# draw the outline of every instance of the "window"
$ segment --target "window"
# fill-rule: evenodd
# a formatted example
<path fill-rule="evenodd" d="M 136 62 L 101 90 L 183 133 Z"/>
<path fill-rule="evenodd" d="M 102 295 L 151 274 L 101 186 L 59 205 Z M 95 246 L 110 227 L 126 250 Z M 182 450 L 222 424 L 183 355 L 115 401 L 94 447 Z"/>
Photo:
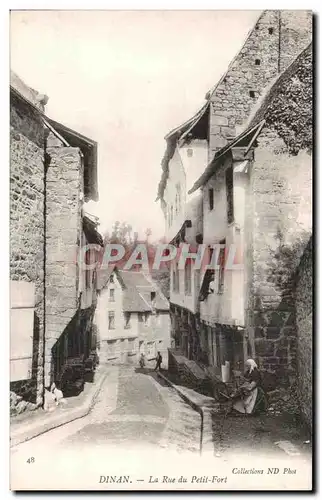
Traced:
<path fill-rule="evenodd" d="M 268 27 L 268 32 L 270 35 L 273 34 L 273 30 L 274 31 L 272 27 L 270 27 L 269 29 Z"/>
<path fill-rule="evenodd" d="M 187 155 L 188 157 L 192 157 L 193 155 L 193 149 L 189 148 L 188 150 L 187 148 Z"/>
<path fill-rule="evenodd" d="M 151 302 L 153 303 L 155 300 L 156 296 L 156 292 L 154 291 L 152 291 L 151 294 Z"/>
<path fill-rule="evenodd" d="M 228 224 L 232 223 L 234 221 L 234 217 L 233 196 L 233 169 L 234 168 L 230 167 L 226 170 L 226 187 L 227 209 L 227 218 Z"/>
<path fill-rule="evenodd" d="M 110 294 L 109 295 L 109 300 L 110 302 L 114 302 L 115 300 L 115 291 L 113 288 L 109 290 Z"/>
<path fill-rule="evenodd" d="M 217 265 L 217 263 L 216 261 L 213 265 L 212 261 L 214 252 L 214 250 L 211 246 L 209 249 L 209 265 L 212 267 L 207 271 L 209 271 L 208 284 L 208 289 L 207 293 L 209 294 L 214 293 L 214 287 L 215 273 L 215 269 L 212 268 Z"/>
<path fill-rule="evenodd" d="M 181 189 L 180 184 L 177 184 L 176 186 L 178 198 L 178 208 L 180 211 L 181 207 Z"/>
<path fill-rule="evenodd" d="M 180 281 L 179 268 L 179 264 L 180 263 L 176 262 L 176 289 L 179 294 L 180 290 Z"/>
<path fill-rule="evenodd" d="M 211 270 L 214 272 L 216 270 L 212 268 L 217 265 L 217 262 L 213 263 L 212 261 L 214 252 L 214 249 L 212 247 L 208 247 L 209 253 L 208 261 L 208 265 L 209 265 Z"/>
<path fill-rule="evenodd" d="M 124 314 L 124 318 L 125 322 L 124 327 L 126 329 L 130 329 L 131 327 L 130 323 L 131 313 L 129 312 L 125 312 Z"/>
<path fill-rule="evenodd" d="M 209 210 L 213 210 L 214 206 L 214 192 L 213 188 L 210 188 L 208 192 L 209 194 Z"/>
<path fill-rule="evenodd" d="M 219 257 L 219 263 L 220 269 L 219 267 L 218 286 L 218 293 L 221 294 L 224 292 L 224 282 L 225 262 L 225 250 L 226 240 L 219 241 L 221 246 L 222 244 L 222 248 L 220 248 Z"/>
<path fill-rule="evenodd" d="M 110 278 L 110 283 L 112 283 L 113 285 L 114 281 L 114 275 L 111 275 Z"/>
<path fill-rule="evenodd" d="M 107 341 L 108 351 L 108 358 L 111 359 L 116 356 L 116 347 L 117 343 L 116 340 L 111 340 L 113 341 Z"/>
<path fill-rule="evenodd" d="M 250 90 L 249 93 L 249 95 L 251 98 L 255 98 L 255 92 L 252 90 Z"/>
<path fill-rule="evenodd" d="M 135 354 L 135 339 L 128 339 L 128 353 L 131 354 Z"/>
<path fill-rule="evenodd" d="M 191 276 L 192 268 L 191 261 L 189 260 L 186 261 L 184 278 L 185 284 L 185 293 L 186 295 L 190 295 L 191 293 Z"/>
<path fill-rule="evenodd" d="M 260 59 L 255 59 L 255 65 L 259 66 L 261 62 Z"/>
<path fill-rule="evenodd" d="M 91 270 L 86 268 L 85 271 L 85 289 L 87 289 L 91 288 Z M 87 250 L 85 256 L 85 261 L 86 265 L 90 265 L 91 263 L 91 257 L 90 250 Z"/>
<path fill-rule="evenodd" d="M 114 330 L 115 328 L 115 315 L 114 311 L 109 311 L 108 316 L 108 321 L 109 327 L 108 325 L 109 330 Z"/>
<path fill-rule="evenodd" d="M 144 313 L 140 312 L 139 314 L 138 312 L 138 319 L 140 323 L 144 323 L 145 326 L 147 326 L 149 321 L 149 313 Z"/>
<path fill-rule="evenodd" d="M 179 269 L 177 260 L 174 264 L 173 277 L 173 291 L 177 293 L 181 292 L 180 291 L 179 276 Z"/>

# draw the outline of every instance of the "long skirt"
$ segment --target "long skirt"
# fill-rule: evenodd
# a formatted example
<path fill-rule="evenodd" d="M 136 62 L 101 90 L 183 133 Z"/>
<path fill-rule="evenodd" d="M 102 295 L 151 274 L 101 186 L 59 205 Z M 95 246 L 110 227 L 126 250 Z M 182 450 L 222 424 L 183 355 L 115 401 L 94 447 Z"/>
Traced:
<path fill-rule="evenodd" d="M 260 388 L 254 388 L 250 394 L 236 401 L 232 408 L 241 413 L 251 414 L 257 411 L 265 410 L 267 405 L 264 391 Z"/>

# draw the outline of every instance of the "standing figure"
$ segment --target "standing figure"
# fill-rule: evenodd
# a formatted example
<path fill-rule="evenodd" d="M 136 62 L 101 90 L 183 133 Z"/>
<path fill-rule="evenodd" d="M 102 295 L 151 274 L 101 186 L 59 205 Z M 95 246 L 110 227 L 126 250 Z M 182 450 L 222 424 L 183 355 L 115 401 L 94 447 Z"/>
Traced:
<path fill-rule="evenodd" d="M 156 371 L 161 369 L 162 357 L 159 351 L 158 351 L 156 359 L 156 364 L 155 371 Z"/>
<path fill-rule="evenodd" d="M 143 369 L 145 366 L 145 358 L 144 353 L 141 353 L 140 359 L 139 361 L 141 369 Z"/>

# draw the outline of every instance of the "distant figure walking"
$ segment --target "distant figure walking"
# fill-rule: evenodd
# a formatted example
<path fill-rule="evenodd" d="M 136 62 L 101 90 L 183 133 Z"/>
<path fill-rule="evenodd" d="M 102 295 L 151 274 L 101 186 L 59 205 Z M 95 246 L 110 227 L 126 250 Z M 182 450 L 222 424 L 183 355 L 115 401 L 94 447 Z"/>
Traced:
<path fill-rule="evenodd" d="M 145 366 L 145 357 L 143 353 L 141 353 L 140 359 L 139 361 L 141 369 L 143 369 Z"/>
<path fill-rule="evenodd" d="M 162 357 L 159 351 L 158 351 L 156 359 L 156 364 L 155 371 L 160 370 L 161 368 L 162 361 Z"/>

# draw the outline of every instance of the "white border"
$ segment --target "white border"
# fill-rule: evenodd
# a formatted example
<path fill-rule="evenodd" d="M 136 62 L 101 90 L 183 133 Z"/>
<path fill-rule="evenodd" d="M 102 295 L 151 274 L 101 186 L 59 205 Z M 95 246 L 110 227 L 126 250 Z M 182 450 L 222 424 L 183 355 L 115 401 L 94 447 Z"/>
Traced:
<path fill-rule="evenodd" d="M 2 412 L 1 427 L 3 431 L 1 451 L 3 455 L 1 463 L 1 491 L 5 494 L 5 498 L 11 494 L 8 490 L 9 479 L 8 450 L 6 446 L 8 442 L 9 428 L 9 405 L 7 396 L 9 384 L 9 320 L 9 261 L 8 257 L 9 225 L 8 211 L 9 203 L 8 181 L 9 159 L 9 26 L 8 10 L 30 9 L 49 10 L 60 9 L 67 10 L 78 9 L 99 10 L 118 9 L 138 10 L 142 9 L 151 10 L 165 9 L 172 10 L 229 10 L 233 9 L 240 10 L 287 9 L 312 9 L 317 16 L 321 12 L 321 3 L 316 0 L 312 2 L 284 1 L 275 1 L 261 5 L 255 0 L 245 2 L 241 5 L 238 1 L 227 0 L 220 3 L 209 0 L 180 1 L 176 0 L 154 0 L 153 5 L 150 1 L 110 0 L 74 1 L 68 0 L 44 1 L 28 1 L 16 0 L 8 1 L 4 0 L 0 5 L 1 21 L 1 29 L 0 52 L 3 71 L 1 81 L 1 138 L 2 142 L 1 159 L 2 177 L 0 199 L 2 211 L 1 280 L 2 285 L 0 301 L 2 312 L 1 318 L 3 339 L 2 346 L 1 380 Z M 316 40 L 316 47 L 315 59 L 317 66 L 315 87 L 318 94 L 320 84 L 320 59 L 321 53 L 320 40 Z M 321 193 L 321 176 L 316 173 L 321 169 L 318 144 L 316 144 L 315 170 L 316 194 Z M 317 426 L 319 424 L 321 393 L 321 387 L 319 379 L 319 370 L 316 370 L 316 398 L 318 413 L 315 417 Z M 318 230 L 319 226 L 321 203 L 321 196 L 316 196 L 317 200 L 316 220 Z M 316 256 L 318 260 L 322 233 L 318 231 L 316 241 Z M 319 125 L 320 111 L 320 98 L 316 102 L 316 129 Z M 321 298 L 318 293 L 318 282 L 316 282 L 317 306 L 316 310 L 321 311 Z M 322 359 L 321 352 L 321 341 L 315 345 L 318 349 L 316 361 Z M 316 337 L 321 332 L 319 318 L 318 317 Z M 319 265 L 317 277 L 320 281 L 322 272 Z M 321 441 L 316 452 L 316 460 L 319 456 L 320 447 Z M 316 480 L 319 489 L 318 468 Z M 282 495 L 271 494 L 276 498 Z M 319 136 L 316 131 L 316 143 Z M 318 35 L 316 31 L 315 35 L 316 39 Z M 44 495 L 38 495 L 39 499 Z"/>

